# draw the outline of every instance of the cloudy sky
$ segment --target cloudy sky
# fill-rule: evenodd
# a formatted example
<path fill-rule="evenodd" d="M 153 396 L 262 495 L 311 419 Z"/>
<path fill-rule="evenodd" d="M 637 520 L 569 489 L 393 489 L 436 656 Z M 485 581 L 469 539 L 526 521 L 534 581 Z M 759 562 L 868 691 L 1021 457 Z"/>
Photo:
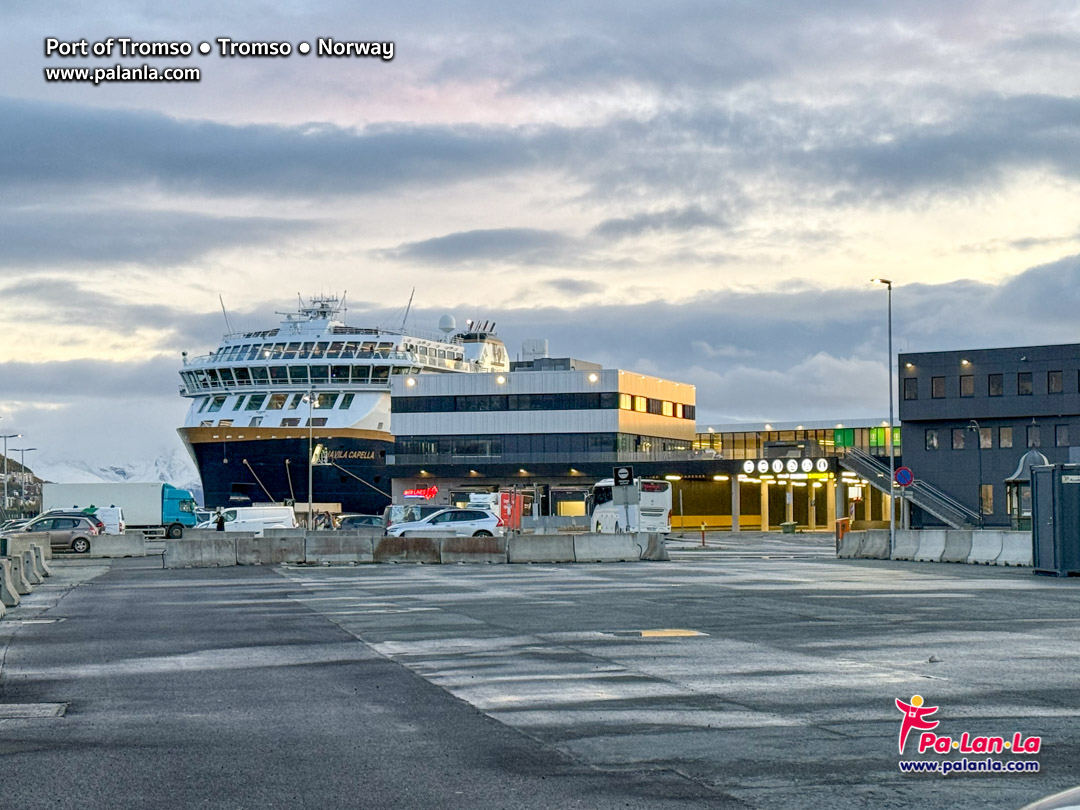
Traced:
<path fill-rule="evenodd" d="M 44 460 L 69 457 L 110 463 L 174 452 L 186 402 L 177 395 L 179 353 L 211 350 L 224 330 L 219 294 L 235 326 L 267 329 L 300 293 L 347 291 L 353 325 L 394 324 L 415 286 L 412 326 L 432 328 L 442 313 L 494 319 L 513 353 L 524 338 L 547 337 L 553 351 L 697 384 L 700 422 L 833 419 L 886 414 L 886 294 L 870 277 L 893 278 L 896 349 L 922 350 L 1076 341 L 1080 293 L 1080 9 L 1075 2 L 834 0 L 817 4 L 789 2 L 393 2 L 286 0 L 270 4 L 100 2 L 6 0 L 0 20 L 0 432 L 23 432 Z M 392 40 L 394 59 L 259 58 L 45 58 L 45 37 L 93 42 L 112 37 L 197 43 L 224 36 L 243 41 Z M 198 84 L 48 83 L 44 67 L 112 67 L 200 67 Z"/>

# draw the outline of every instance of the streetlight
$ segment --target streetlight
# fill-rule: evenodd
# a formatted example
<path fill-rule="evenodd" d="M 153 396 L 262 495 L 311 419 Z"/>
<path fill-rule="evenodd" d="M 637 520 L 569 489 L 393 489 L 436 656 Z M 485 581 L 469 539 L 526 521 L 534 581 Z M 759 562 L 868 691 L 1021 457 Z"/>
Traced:
<path fill-rule="evenodd" d="M 36 447 L 26 448 L 13 448 L 10 449 L 14 451 L 20 452 L 20 463 L 22 479 L 22 498 L 24 505 L 27 501 L 26 494 L 26 477 L 25 454 L 27 452 L 38 450 Z M 6 483 L 6 475 L 5 477 L 5 485 Z"/>
<path fill-rule="evenodd" d="M 982 485 L 981 438 L 981 431 L 979 423 L 975 419 L 971 419 L 967 428 L 975 433 L 978 463 L 978 473 L 977 496 L 976 501 L 978 513 L 978 523 L 980 530 L 983 526 L 983 514 L 982 493 L 981 489 Z"/>
<path fill-rule="evenodd" d="M 890 545 L 890 558 L 895 550 L 895 505 L 892 494 L 895 476 L 894 435 L 893 376 L 892 323 L 892 306 L 891 302 L 892 286 L 891 280 L 880 278 L 870 280 L 874 283 L 886 286 L 888 293 L 888 354 L 889 428 L 887 441 L 889 450 L 890 474 L 890 499 L 889 503 Z"/>
<path fill-rule="evenodd" d="M 3 467 L 4 489 L 4 500 L 2 510 L 6 513 L 8 505 L 8 473 L 7 440 L 10 438 L 20 438 L 23 434 L 2 434 L 3 444 Z"/>
<path fill-rule="evenodd" d="M 306 521 L 306 529 L 311 530 L 313 522 L 312 518 L 313 504 L 313 468 L 314 464 L 313 451 L 313 420 L 312 416 L 313 410 L 314 388 L 307 393 L 306 397 L 309 407 L 308 425 L 309 431 L 308 472 L 308 507 Z"/>

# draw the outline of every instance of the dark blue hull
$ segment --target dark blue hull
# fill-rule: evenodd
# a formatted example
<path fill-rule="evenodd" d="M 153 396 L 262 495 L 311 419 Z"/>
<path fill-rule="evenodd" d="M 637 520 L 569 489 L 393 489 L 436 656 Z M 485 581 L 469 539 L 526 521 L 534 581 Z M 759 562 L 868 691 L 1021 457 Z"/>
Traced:
<path fill-rule="evenodd" d="M 209 508 L 250 503 L 294 501 L 298 504 L 308 502 L 308 458 L 309 444 L 307 438 L 276 438 L 239 441 L 222 441 L 190 443 L 203 484 L 205 505 Z M 378 514 L 390 503 L 391 484 L 386 467 L 386 453 L 392 451 L 393 441 L 345 437 L 316 439 L 316 443 L 323 445 L 331 463 L 313 465 L 312 501 L 318 503 L 340 503 L 343 512 Z"/>

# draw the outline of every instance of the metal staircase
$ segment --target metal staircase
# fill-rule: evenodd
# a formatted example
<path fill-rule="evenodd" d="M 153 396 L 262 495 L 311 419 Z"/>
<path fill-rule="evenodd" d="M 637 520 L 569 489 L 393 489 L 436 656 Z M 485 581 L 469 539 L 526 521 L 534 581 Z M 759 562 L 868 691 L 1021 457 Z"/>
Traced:
<path fill-rule="evenodd" d="M 927 482 L 917 480 L 912 486 L 908 487 L 904 497 L 909 501 L 953 528 L 960 529 L 971 529 L 979 527 L 979 514 Z M 875 488 L 884 493 L 894 497 L 898 494 L 892 484 L 889 467 L 870 454 L 854 447 L 849 449 L 847 454 L 839 458 L 840 465 L 846 469 L 859 475 Z"/>

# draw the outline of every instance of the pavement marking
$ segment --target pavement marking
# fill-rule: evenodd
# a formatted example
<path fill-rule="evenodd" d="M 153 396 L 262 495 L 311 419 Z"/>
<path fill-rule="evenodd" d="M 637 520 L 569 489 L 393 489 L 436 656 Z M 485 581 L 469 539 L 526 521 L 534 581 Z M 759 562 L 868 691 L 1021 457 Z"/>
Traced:
<path fill-rule="evenodd" d="M 0 719 L 31 719 L 60 717 L 64 716 L 68 703 L 34 703 L 32 704 L 0 704 Z"/>
<path fill-rule="evenodd" d="M 676 637 L 693 637 L 708 636 L 708 634 L 700 631 L 685 629 L 642 629 L 644 630 L 616 631 L 612 635 L 623 637 L 671 638 Z"/>

